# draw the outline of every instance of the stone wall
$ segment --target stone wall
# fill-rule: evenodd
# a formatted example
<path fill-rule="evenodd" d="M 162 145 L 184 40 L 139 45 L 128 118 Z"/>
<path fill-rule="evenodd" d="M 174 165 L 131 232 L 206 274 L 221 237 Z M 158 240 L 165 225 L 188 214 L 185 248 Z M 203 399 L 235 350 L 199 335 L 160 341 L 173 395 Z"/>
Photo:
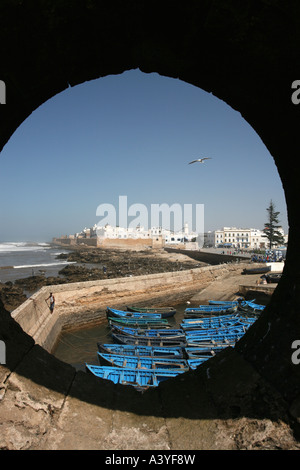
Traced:
<path fill-rule="evenodd" d="M 222 264 L 226 262 L 233 262 L 240 261 L 244 262 L 248 260 L 245 256 L 233 255 L 224 254 L 207 252 L 199 250 L 188 249 L 172 248 L 166 247 L 165 250 L 172 253 L 173 252 L 180 253 L 190 257 L 193 259 L 210 264 L 211 265 L 215 265 Z"/>
<path fill-rule="evenodd" d="M 96 281 L 83 282 L 43 287 L 18 308 L 12 312 L 13 319 L 17 321 L 23 329 L 27 333 L 40 345 L 48 351 L 51 351 L 61 331 L 81 328 L 98 324 L 105 318 L 105 311 L 107 306 L 119 308 L 125 308 L 126 304 L 147 301 L 161 302 L 168 298 L 171 302 L 183 298 L 184 294 L 194 293 L 206 287 L 214 280 L 233 272 L 241 272 L 246 265 L 237 263 L 205 267 L 182 271 Z M 55 312 L 51 315 L 46 300 L 50 292 L 54 293 L 56 301 Z"/>

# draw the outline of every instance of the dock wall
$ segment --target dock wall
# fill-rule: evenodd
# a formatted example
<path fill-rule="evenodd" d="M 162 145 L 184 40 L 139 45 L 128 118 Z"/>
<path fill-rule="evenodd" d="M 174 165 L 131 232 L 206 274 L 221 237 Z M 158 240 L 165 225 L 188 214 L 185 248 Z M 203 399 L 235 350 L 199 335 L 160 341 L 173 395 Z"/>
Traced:
<path fill-rule="evenodd" d="M 205 288 L 213 281 L 231 273 L 241 272 L 247 264 L 241 263 L 231 263 L 215 266 L 207 266 L 195 269 L 139 276 L 65 284 L 43 287 L 12 312 L 12 316 L 20 325 L 36 342 L 49 352 L 52 350 L 61 332 L 63 331 L 93 326 L 100 323 L 107 317 L 105 311 L 107 306 L 119 308 L 125 308 L 128 304 L 153 301 L 158 305 L 160 301 L 168 301 L 169 306 L 184 301 L 184 296 L 197 292 Z M 53 314 L 50 313 L 47 299 L 51 291 L 54 295 L 56 302 Z"/>

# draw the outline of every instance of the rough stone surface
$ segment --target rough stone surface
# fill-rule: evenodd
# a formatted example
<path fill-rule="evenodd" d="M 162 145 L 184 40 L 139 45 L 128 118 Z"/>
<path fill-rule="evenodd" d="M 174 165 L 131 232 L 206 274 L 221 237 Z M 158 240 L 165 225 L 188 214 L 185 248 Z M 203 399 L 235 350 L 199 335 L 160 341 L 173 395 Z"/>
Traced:
<path fill-rule="evenodd" d="M 18 126 L 41 104 L 59 92 L 85 81 L 139 67 L 144 72 L 154 72 L 185 81 L 212 93 L 238 111 L 260 137 L 273 157 L 280 176 L 287 203 L 289 226 L 289 244 L 284 274 L 264 314 L 236 347 L 236 352 L 270 387 L 264 391 L 268 399 L 270 390 L 275 390 L 292 413 L 293 419 L 299 418 L 300 368 L 291 362 L 291 345 L 295 339 L 299 340 L 300 322 L 299 234 L 300 224 L 298 199 L 299 189 L 298 171 L 290 171 L 299 155 L 298 142 L 300 107 L 292 103 L 292 83 L 300 77 L 299 55 L 300 41 L 299 31 L 300 13 L 300 2 L 253 0 L 243 2 L 221 1 L 167 3 L 163 10 L 159 1 L 136 0 L 129 2 L 115 0 L 108 2 L 89 0 L 74 2 L 64 0 L 21 2 L 4 0 L 0 6 L 1 80 L 5 81 L 7 88 L 7 105 L 1 106 L 0 125 L 0 148 L 4 146 Z M 278 440 L 287 441 L 274 423 L 259 422 L 266 417 L 253 417 L 250 404 L 257 394 L 261 403 L 261 388 L 256 390 L 254 380 L 251 394 L 241 409 L 251 409 L 243 419 L 254 419 L 245 440 L 242 421 L 236 435 L 230 426 L 223 435 L 237 436 L 233 443 L 244 442 L 249 447 L 256 445 L 263 431 L 273 438 L 266 444 L 273 446 L 275 433 Z M 7 434 L 1 433 L 2 447 L 33 448 L 36 444 L 37 438 L 28 420 L 22 434 L 20 418 L 15 427 L 15 441 L 12 440 L 12 424 L 8 421 L 0 426 L 8 426 Z M 9 347 L 14 345 L 10 367 L 12 373 L 30 343 L 28 338 L 16 341 L 19 331 L 14 323 L 3 326 Z M 9 386 L 10 375 L 5 371 L 0 374 L 3 381 L 1 406 L 14 407 L 7 394 L 14 392 Z M 239 390 L 243 369 L 238 367 L 231 386 Z M 232 447 L 232 438 L 227 437 L 221 445 Z M 230 355 L 231 367 L 235 369 L 235 356 Z M 38 411 L 46 420 L 51 419 L 44 411 Z M 233 427 L 239 424 L 236 417 L 232 422 Z M 178 395 L 183 385 L 178 382 Z M 213 442 L 208 442 L 206 447 L 211 447 Z M 220 363 L 220 374 L 224 368 Z"/>
<path fill-rule="evenodd" d="M 6 321 L 7 328 L 18 333 L 12 336 L 24 354 L 13 361 L 10 367 L 0 365 L 0 449 L 19 449 L 72 450 L 79 449 L 115 451 L 128 450 L 195 450 L 286 449 L 299 449 L 297 414 L 299 409 L 296 399 L 291 407 L 273 387 L 234 349 L 228 348 L 197 369 L 163 383 L 156 389 L 141 393 L 130 387 L 116 386 L 109 382 L 79 371 L 60 361 L 36 344 L 21 330 L 19 325 L 2 309 L 1 315 Z M 219 278 L 195 295 L 194 299 L 206 299 L 211 296 L 223 295 L 223 289 L 235 295 L 241 276 L 227 274 Z M 254 285 L 257 276 L 251 278 Z"/>

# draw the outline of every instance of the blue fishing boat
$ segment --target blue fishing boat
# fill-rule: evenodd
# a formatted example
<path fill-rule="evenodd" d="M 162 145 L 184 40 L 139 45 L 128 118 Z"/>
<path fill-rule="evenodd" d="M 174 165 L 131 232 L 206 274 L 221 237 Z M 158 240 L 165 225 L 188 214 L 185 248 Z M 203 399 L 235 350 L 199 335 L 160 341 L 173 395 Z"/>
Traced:
<path fill-rule="evenodd" d="M 138 318 L 118 317 L 120 318 L 114 317 L 108 317 L 108 321 L 110 325 L 114 324 L 142 328 L 147 328 L 151 327 L 160 328 L 165 328 L 169 326 L 170 326 L 168 320 L 164 319 L 152 319 Z"/>
<path fill-rule="evenodd" d="M 188 365 L 191 369 L 195 369 L 199 366 L 201 365 L 209 359 L 211 358 L 208 356 L 204 356 L 202 357 L 192 358 L 187 360 Z"/>
<path fill-rule="evenodd" d="M 112 307 L 107 307 L 106 311 L 107 317 L 114 317 L 121 318 L 119 317 L 133 318 L 140 319 L 144 318 L 149 319 L 162 319 L 162 314 L 146 313 L 132 312 L 115 309 L 111 308 Z"/>
<path fill-rule="evenodd" d="M 232 334 L 226 334 L 206 335 L 208 336 L 202 335 L 186 336 L 187 347 L 188 346 L 204 346 L 208 347 L 214 344 L 215 343 L 220 343 L 218 342 L 224 343 L 228 342 L 229 343 L 234 343 L 238 341 L 244 334 L 245 333 L 234 333 Z"/>
<path fill-rule="evenodd" d="M 224 343 L 219 342 L 208 346 L 191 346 L 184 348 L 185 352 L 186 355 L 188 359 L 196 358 L 206 356 L 209 358 L 215 356 L 217 353 L 230 346 L 234 346 L 235 342 L 229 343 L 231 342 L 222 342 Z"/>
<path fill-rule="evenodd" d="M 225 301 L 213 300 L 209 300 L 209 305 L 215 305 L 227 307 L 233 307 L 238 305 L 239 303 L 239 301 L 238 300 L 232 301 Z"/>
<path fill-rule="evenodd" d="M 249 325 L 233 325 L 233 326 L 217 328 L 199 329 L 198 330 L 194 329 L 186 331 L 186 337 L 187 339 L 191 337 L 197 336 L 208 337 L 208 336 L 213 338 L 215 336 L 220 334 L 224 335 L 233 334 L 244 334 L 249 327 Z"/>
<path fill-rule="evenodd" d="M 109 343 L 105 344 L 97 343 L 98 348 L 99 352 L 111 354 L 139 356 L 150 357 L 179 358 L 177 359 L 183 358 L 183 349 L 180 347 L 167 347 L 136 345 L 132 345 Z"/>
<path fill-rule="evenodd" d="M 112 331 L 118 333 L 138 337 L 136 336 L 155 337 L 159 338 L 164 337 L 175 337 L 184 338 L 184 333 L 182 329 L 173 329 L 169 328 L 163 329 L 151 329 L 153 328 L 148 329 L 132 328 L 124 326 L 112 325 Z"/>
<path fill-rule="evenodd" d="M 253 301 L 244 301 L 240 303 L 238 307 L 239 311 L 240 311 L 244 312 L 248 314 L 250 313 L 254 314 L 258 314 L 262 312 L 265 308 L 265 306 L 260 304 L 258 304 Z"/>
<path fill-rule="evenodd" d="M 166 369 L 178 368 L 183 369 L 187 371 L 189 368 L 187 361 L 183 359 L 165 358 L 160 357 L 128 356 L 125 355 L 109 354 L 97 352 L 100 365 L 108 365 L 116 367 L 122 367 L 144 369 Z"/>
<path fill-rule="evenodd" d="M 99 366 L 86 364 L 87 371 L 100 378 L 112 381 L 115 384 L 130 385 L 140 391 L 144 391 L 149 388 L 156 387 L 163 381 L 173 378 L 186 371 L 179 368 L 175 369 L 139 370 L 140 369 L 103 366 Z"/>
<path fill-rule="evenodd" d="M 157 314 L 155 313 L 161 314 L 162 318 L 165 318 L 170 317 L 175 315 L 176 311 L 176 309 L 172 307 L 146 307 L 130 306 L 126 306 L 127 310 L 131 312 L 135 312 L 151 314 Z"/>
<path fill-rule="evenodd" d="M 218 315 L 231 314 L 236 312 L 238 308 L 238 306 L 228 307 L 224 306 L 212 305 L 200 305 L 199 307 L 189 308 L 188 307 L 185 311 L 185 317 L 205 317 L 213 315 Z"/>
<path fill-rule="evenodd" d="M 241 318 L 241 316 L 238 312 L 233 314 L 220 315 L 212 316 L 195 318 L 191 317 L 192 318 L 186 318 L 182 319 L 182 324 L 192 325 L 193 324 L 198 322 L 204 325 L 216 321 L 218 322 L 223 321 L 229 321 L 234 320 L 238 318 Z"/>
<path fill-rule="evenodd" d="M 111 334 L 113 339 L 118 343 L 125 344 L 140 346 L 139 345 L 166 347 L 168 346 L 179 347 L 183 348 L 186 344 L 185 334 L 183 338 L 178 336 L 166 337 L 150 337 L 140 335 L 138 336 L 119 334 L 112 332 Z"/>
<path fill-rule="evenodd" d="M 189 321 L 183 321 L 179 326 L 186 332 L 192 330 L 197 330 L 197 329 L 201 330 L 216 328 L 226 328 L 236 326 L 248 326 L 254 323 L 256 319 L 254 318 L 249 318 L 238 316 L 231 316 L 233 317 L 222 318 L 218 319 L 218 317 L 209 318 L 205 319 L 188 319 Z"/>

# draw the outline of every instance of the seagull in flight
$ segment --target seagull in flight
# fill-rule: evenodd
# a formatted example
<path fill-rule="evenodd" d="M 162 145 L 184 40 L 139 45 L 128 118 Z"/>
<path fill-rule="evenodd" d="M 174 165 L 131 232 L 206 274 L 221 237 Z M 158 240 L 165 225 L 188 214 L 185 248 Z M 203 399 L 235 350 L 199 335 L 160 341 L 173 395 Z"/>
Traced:
<path fill-rule="evenodd" d="M 205 161 L 203 160 L 212 159 L 209 157 L 205 157 L 203 158 L 197 159 L 190 162 L 188 163 L 190 164 L 195 163 L 197 162 L 202 163 Z"/>

